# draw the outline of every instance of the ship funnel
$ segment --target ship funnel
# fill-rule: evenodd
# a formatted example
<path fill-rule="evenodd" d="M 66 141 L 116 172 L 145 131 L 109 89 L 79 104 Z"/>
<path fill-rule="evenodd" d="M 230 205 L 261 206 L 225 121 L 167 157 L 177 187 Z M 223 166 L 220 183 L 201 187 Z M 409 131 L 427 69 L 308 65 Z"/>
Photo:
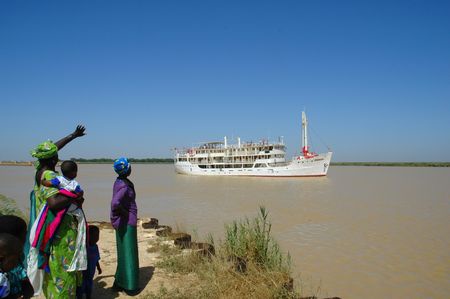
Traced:
<path fill-rule="evenodd" d="M 241 146 L 241 141 L 240 137 L 237 138 L 238 142 L 238 148 L 242 147 Z"/>
<path fill-rule="evenodd" d="M 224 140 L 224 148 L 227 148 L 227 138 L 225 135 Z"/>

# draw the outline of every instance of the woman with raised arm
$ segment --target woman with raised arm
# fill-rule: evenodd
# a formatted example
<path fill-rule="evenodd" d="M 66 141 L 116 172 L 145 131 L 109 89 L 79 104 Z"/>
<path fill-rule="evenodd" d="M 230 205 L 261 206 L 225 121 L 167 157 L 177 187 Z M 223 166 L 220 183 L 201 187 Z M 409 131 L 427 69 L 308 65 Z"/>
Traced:
<path fill-rule="evenodd" d="M 59 193 L 57 188 L 43 186 L 40 181 L 54 179 L 58 174 L 55 169 L 58 159 L 58 151 L 74 139 L 85 135 L 85 127 L 77 126 L 76 130 L 71 134 L 54 143 L 50 141 L 43 142 L 31 151 L 32 156 L 38 159 L 36 165 L 35 186 L 31 196 L 30 222 L 32 226 L 29 239 L 31 244 L 28 259 L 28 275 L 37 295 L 42 290 L 47 298 L 76 298 L 76 288 L 81 279 L 81 270 L 86 269 L 86 254 L 78 250 L 83 239 L 78 234 L 86 234 L 77 230 L 78 221 L 76 216 L 67 212 L 69 206 L 73 203 L 83 205 L 84 197 L 72 197 Z"/>
<path fill-rule="evenodd" d="M 35 199 L 35 205 L 33 208 L 33 201 L 30 211 L 30 222 L 35 219 L 37 215 L 46 201 L 45 198 L 49 196 L 48 192 L 55 192 L 54 188 L 49 188 L 42 185 L 40 183 L 42 179 L 49 180 L 55 178 L 58 174 L 55 169 L 58 161 L 58 151 L 62 149 L 66 145 L 73 140 L 77 138 L 85 135 L 85 126 L 78 125 L 73 133 L 70 134 L 54 143 L 51 141 L 47 141 L 40 144 L 33 150 L 30 152 L 33 157 L 38 159 L 35 163 L 36 170 L 35 177 L 35 184 L 33 192 Z M 31 212 L 35 212 L 33 216 Z"/>

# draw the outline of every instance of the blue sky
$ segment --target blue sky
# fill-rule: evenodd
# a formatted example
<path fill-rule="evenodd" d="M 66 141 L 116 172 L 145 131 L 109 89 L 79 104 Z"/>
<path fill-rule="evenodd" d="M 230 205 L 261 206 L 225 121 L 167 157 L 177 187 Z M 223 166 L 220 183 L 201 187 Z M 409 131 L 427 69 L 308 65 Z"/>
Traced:
<path fill-rule="evenodd" d="M 86 125 L 88 136 L 75 141 L 61 152 L 61 158 L 79 157 L 90 158 L 125 156 L 136 157 L 171 157 L 171 148 L 192 145 L 197 142 L 219 140 L 225 136 L 255 141 L 267 137 L 274 140 L 283 135 L 290 155 L 299 149 L 301 112 L 305 107 L 310 119 L 312 144 L 318 152 L 325 150 L 324 142 L 334 151 L 336 161 L 450 161 L 450 1 L 300 1 L 0 1 L 0 100 L 3 127 L 0 131 L 0 160 L 30 160 L 29 150 L 42 140 L 59 138 L 69 133 L 79 123 Z"/>

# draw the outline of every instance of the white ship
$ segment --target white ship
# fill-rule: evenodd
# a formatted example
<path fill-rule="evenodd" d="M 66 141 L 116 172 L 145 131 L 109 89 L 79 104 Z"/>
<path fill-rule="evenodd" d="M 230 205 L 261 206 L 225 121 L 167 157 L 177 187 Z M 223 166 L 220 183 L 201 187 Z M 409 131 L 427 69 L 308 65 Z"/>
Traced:
<path fill-rule="evenodd" d="M 211 176 L 251 176 L 274 177 L 305 177 L 326 176 L 329 167 L 332 155 L 331 151 L 321 154 L 317 154 L 309 151 L 308 140 L 308 132 L 307 128 L 308 124 L 305 112 L 302 112 L 302 154 L 293 157 L 291 161 L 286 161 L 285 157 L 286 151 L 286 147 L 282 139 L 275 143 L 270 143 L 267 141 L 262 141 L 258 143 L 241 143 L 240 138 L 237 139 L 237 144 L 232 145 L 227 143 L 227 137 L 224 137 L 224 142 L 209 142 L 205 143 L 200 146 L 182 150 L 175 150 L 174 164 L 176 172 L 180 174 Z"/>

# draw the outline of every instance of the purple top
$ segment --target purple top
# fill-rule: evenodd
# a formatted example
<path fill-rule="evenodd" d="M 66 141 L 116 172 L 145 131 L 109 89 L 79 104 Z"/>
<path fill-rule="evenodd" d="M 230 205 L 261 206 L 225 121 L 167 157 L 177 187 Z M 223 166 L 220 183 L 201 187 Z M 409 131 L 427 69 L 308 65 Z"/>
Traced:
<path fill-rule="evenodd" d="M 136 195 L 134 189 L 126 184 L 124 181 L 118 178 L 115 182 L 113 188 L 113 194 L 111 204 L 111 212 L 110 217 L 112 225 L 116 230 L 120 226 L 126 225 L 137 226 L 137 207 L 135 199 Z M 120 205 L 128 211 L 128 214 L 125 216 L 120 215 L 120 213 L 114 211 Z"/>

